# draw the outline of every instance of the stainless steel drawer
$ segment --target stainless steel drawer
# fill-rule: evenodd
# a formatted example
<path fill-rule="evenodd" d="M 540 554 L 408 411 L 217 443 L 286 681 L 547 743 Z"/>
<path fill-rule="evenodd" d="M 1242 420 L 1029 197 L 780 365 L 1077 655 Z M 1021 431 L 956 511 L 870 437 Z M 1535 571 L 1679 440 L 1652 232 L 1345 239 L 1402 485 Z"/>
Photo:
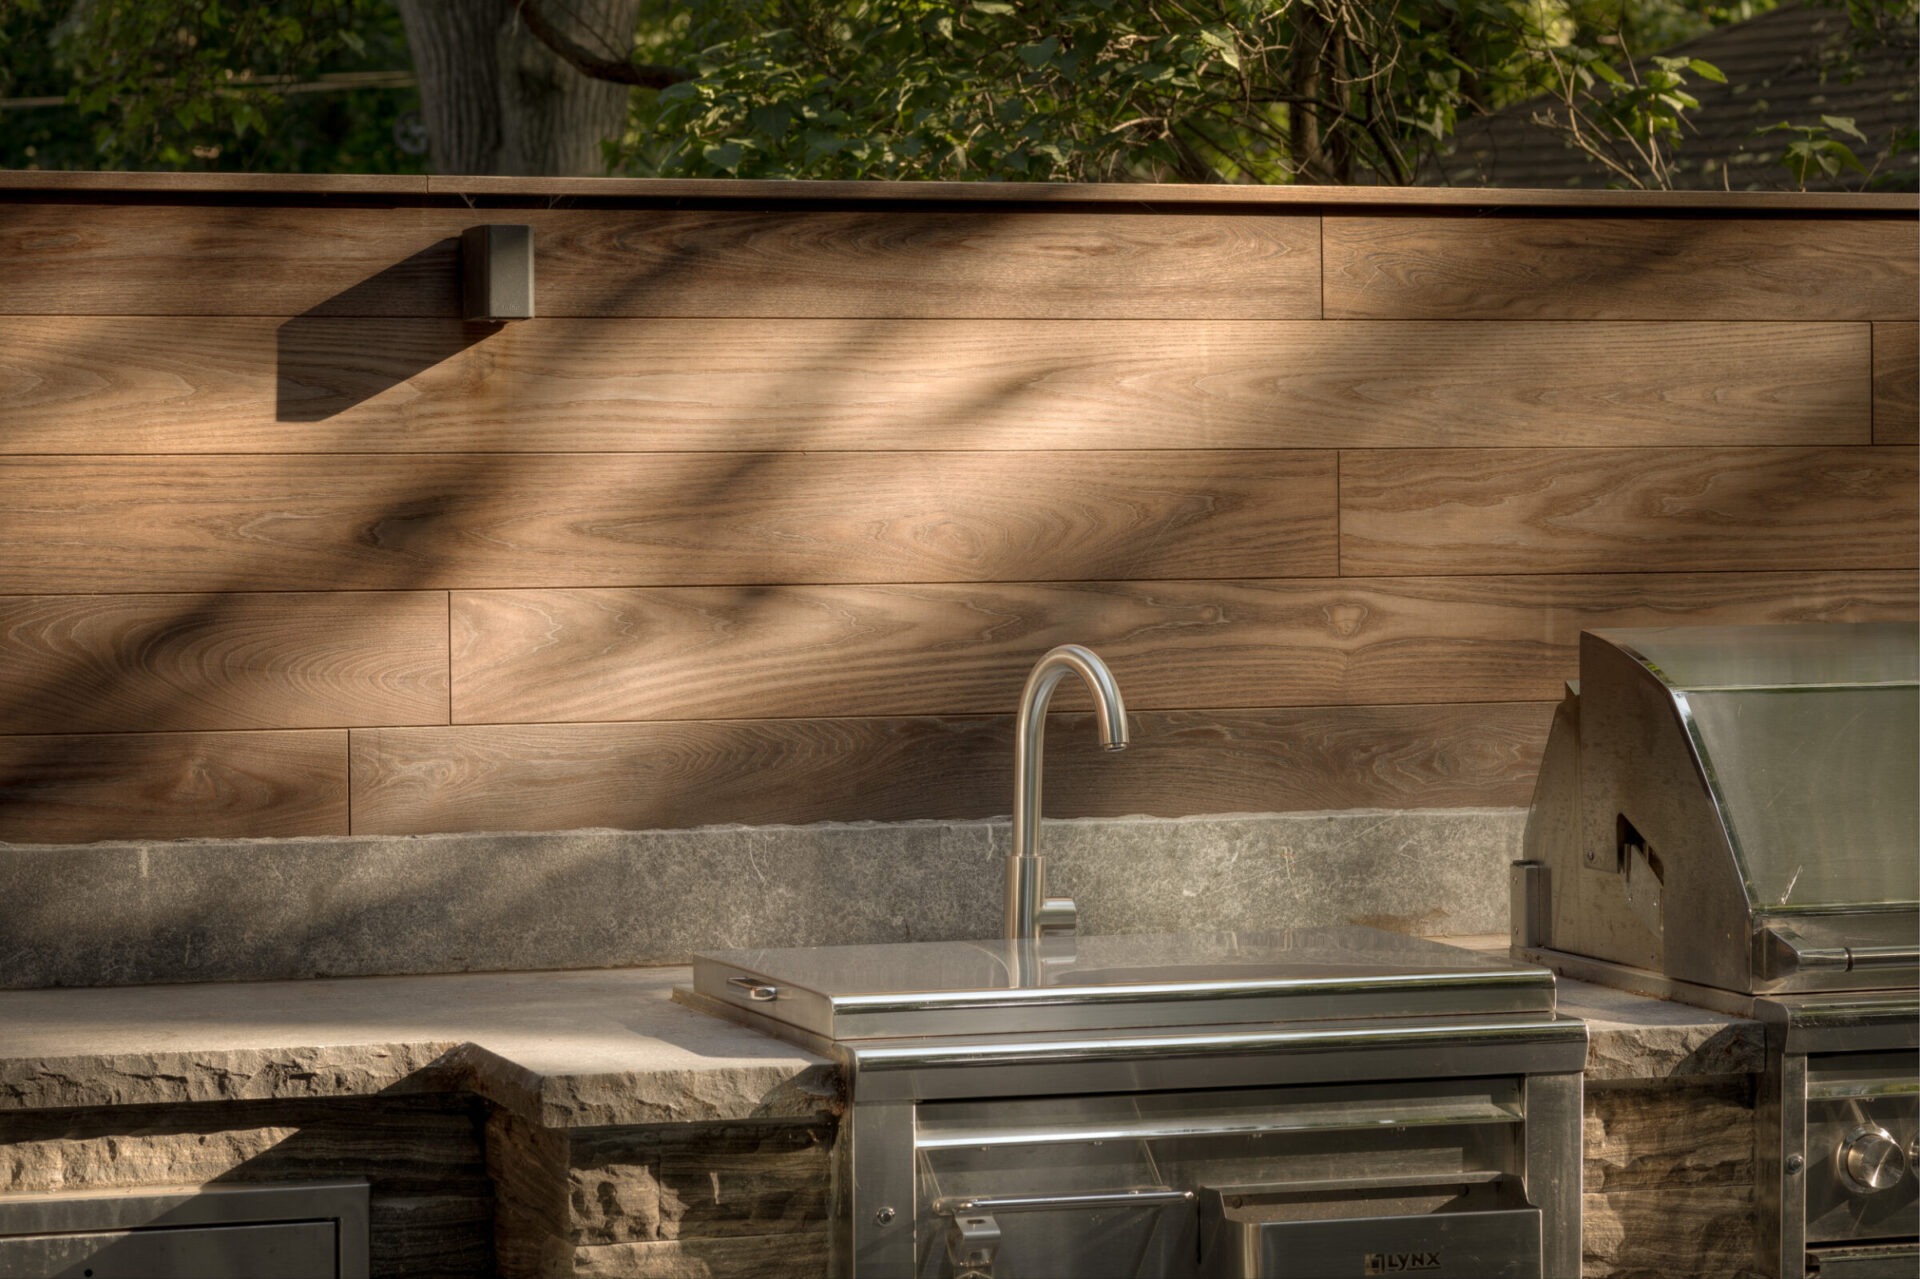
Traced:
<path fill-rule="evenodd" d="M 357 1181 L 42 1193 L 0 1196 L 0 1279 L 367 1279 L 369 1274 L 368 1185 Z"/>
<path fill-rule="evenodd" d="M 9 1279 L 137 1279 L 238 1276 L 260 1279 L 339 1279 L 336 1223 L 325 1221 L 263 1225 L 199 1227 L 8 1237 L 0 1238 L 0 1276 Z"/>
<path fill-rule="evenodd" d="M 1516 1181 L 1505 1179 L 1475 1184 L 1439 1183 L 1427 1185 L 1329 1185 L 1318 1191 L 1289 1188 L 1209 1188 L 1200 1195 L 1201 1279 L 1286 1279 L 1292 1277 L 1407 1275 L 1427 1279 L 1541 1279 L 1543 1268 L 1542 1212 L 1524 1201 Z"/>

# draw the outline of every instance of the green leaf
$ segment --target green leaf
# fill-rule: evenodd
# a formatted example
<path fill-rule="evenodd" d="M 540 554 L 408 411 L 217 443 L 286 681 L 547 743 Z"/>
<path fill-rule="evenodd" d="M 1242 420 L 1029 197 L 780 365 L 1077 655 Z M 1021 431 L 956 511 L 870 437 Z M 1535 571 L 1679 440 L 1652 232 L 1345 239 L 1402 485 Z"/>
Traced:
<path fill-rule="evenodd" d="M 1717 66 L 1702 59 L 1694 58 L 1688 60 L 1687 65 L 1694 73 L 1702 78 L 1715 83 L 1727 83 L 1727 77 Z"/>
<path fill-rule="evenodd" d="M 1028 66 L 1037 69 L 1051 60 L 1060 48 L 1057 37 L 1049 36 L 1041 42 L 1022 46 L 1018 51 L 1018 56 Z"/>
<path fill-rule="evenodd" d="M 1849 117 L 1840 117 L 1829 115 L 1822 115 L 1821 119 L 1830 128 L 1848 135 L 1864 143 L 1868 141 L 1866 135 L 1859 130 L 1854 119 Z"/>

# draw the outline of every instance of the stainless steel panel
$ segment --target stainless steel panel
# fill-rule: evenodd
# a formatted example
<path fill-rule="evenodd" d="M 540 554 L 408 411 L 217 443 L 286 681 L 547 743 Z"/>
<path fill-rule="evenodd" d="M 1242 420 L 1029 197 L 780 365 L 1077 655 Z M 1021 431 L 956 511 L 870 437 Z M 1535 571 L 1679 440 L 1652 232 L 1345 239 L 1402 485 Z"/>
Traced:
<path fill-rule="evenodd" d="M 1210 1191 L 1201 1198 L 1202 1279 L 1252 1279 L 1417 1273 L 1435 1279 L 1539 1279 L 1543 1275 L 1541 1215 L 1498 1182 L 1377 1187 L 1358 1182 L 1332 1190 L 1306 1193 L 1238 1188 Z"/>
<path fill-rule="evenodd" d="M 1552 976 L 1537 968 L 1416 938 L 1362 928 L 1337 927 L 1273 932 L 1097 936 L 1045 943 L 1003 940 L 711 952 L 694 956 L 694 990 L 707 998 L 742 1007 L 804 1032 L 841 1042 L 908 1036 L 1092 1030 L 1300 1020 L 1552 1012 Z"/>
<path fill-rule="evenodd" d="M 870 1279 L 891 1278 L 913 1274 L 915 1237 L 921 1225 L 919 1201 L 915 1193 L 914 1144 L 915 1108 L 908 1102 L 859 1105 L 848 1109 L 836 1147 L 834 1174 L 836 1211 L 830 1241 L 834 1274 Z"/>
<path fill-rule="evenodd" d="M 1877 624 L 1596 631 L 1582 635 L 1580 689 L 1557 712 L 1529 821 L 1526 856 L 1542 864 L 1552 904 L 1545 927 L 1530 919 L 1521 949 L 1552 948 L 1699 986 L 1750 994 L 1910 988 L 1920 973 L 1915 936 L 1920 927 L 1920 795 L 1920 683 L 1915 627 Z"/>
<path fill-rule="evenodd" d="M 1809 1273 L 1821 1279 L 1911 1279 L 1920 1272 L 1920 1244 L 1903 1243 L 1892 1245 L 1845 1246 L 1816 1249 L 1809 1257 Z"/>
<path fill-rule="evenodd" d="M 984 1150 L 996 1145 L 1032 1145 L 1291 1133 L 1486 1124 L 1517 1125 L 1523 1121 L 1522 1085 L 1517 1078 L 1495 1078 L 1272 1088 L 1254 1088 L 1198 1092 L 1044 1097 L 944 1103 L 923 1107 L 915 1140 L 920 1150 L 961 1149 Z"/>
<path fill-rule="evenodd" d="M 1232 1187 L 1239 1198 L 1294 1205 L 1288 1217 L 1337 1215 L 1335 1207 L 1379 1216 L 1401 1214 L 1414 1197 L 1432 1198 L 1420 1211 L 1533 1209 L 1524 1196 L 1526 1161 L 1537 1154 L 1521 1132 L 1534 1118 L 1521 1112 L 1525 1096 L 1543 1106 L 1538 1142 L 1570 1165 L 1558 1175 L 1539 1168 L 1539 1183 L 1553 1188 L 1569 1177 L 1576 1192 L 1569 1245 L 1578 1270 L 1578 1076 L 1569 1076 L 1571 1109 L 1557 1110 L 1553 1089 L 1538 1094 L 1516 1077 L 1151 1094 L 999 1098 L 989 1101 L 927 1101 L 916 1108 L 920 1210 L 919 1275 L 959 1274 L 956 1257 L 991 1255 L 995 1274 L 1134 1276 L 1181 1279 L 1194 1273 L 1198 1194 L 1208 1188 Z M 1541 1227 L 1535 1212 L 1525 1254 L 1533 1266 L 1513 1273 L 1540 1274 Z M 1485 1253 L 1467 1248 L 1460 1273 L 1471 1273 Z M 1424 1224 L 1413 1237 L 1434 1240 L 1434 1229 Z"/>
<path fill-rule="evenodd" d="M 1822 624 L 1818 623 L 1654 628 L 1595 632 L 1632 648 L 1661 680 L 1675 689 L 1698 689 L 1876 684 L 1912 684 L 1920 679 L 1920 631 L 1912 623 L 1889 623 Z"/>
<path fill-rule="evenodd" d="M 336 1251 L 336 1227 L 331 1221 L 6 1237 L 0 1239 L 0 1276 L 4 1279 L 241 1279 L 338 1279 L 340 1273 Z"/>
<path fill-rule="evenodd" d="M 260 1224 L 312 1226 L 324 1230 L 333 1244 L 333 1267 L 324 1272 L 332 1279 L 366 1279 L 369 1274 L 369 1190 L 365 1181 L 343 1181 L 37 1193 L 0 1196 L 0 1241 L 19 1236 L 88 1235 L 129 1235 L 126 1249 L 146 1248 L 149 1235 L 186 1233 L 198 1227 L 227 1227 Z M 172 1270 L 157 1267 L 116 1273 L 142 1274 L 152 1279 L 193 1279 L 230 1273 L 271 1279 L 282 1272 L 274 1270 L 209 1270 L 190 1267 Z M 147 1254 L 124 1251 L 118 1243 L 110 1250 L 115 1257 Z M 270 1235 L 247 1237 L 272 1241 Z"/>
<path fill-rule="evenodd" d="M 1805 687 L 1694 691 L 1677 695 L 1694 733 L 1754 909 L 1826 909 L 1920 901 L 1920 746 L 1920 686 Z"/>
<path fill-rule="evenodd" d="M 1584 1076 L 1578 1072 L 1528 1075 L 1525 1082 L 1525 1186 L 1527 1201 L 1544 1212 L 1542 1232 L 1542 1261 L 1544 1274 L 1552 1279 L 1575 1279 L 1582 1271 L 1581 1223 L 1582 1217 L 1583 1168 L 1582 1149 Z"/>
<path fill-rule="evenodd" d="M 1575 1021 L 1458 1019 L 1421 1023 L 1322 1023 L 1268 1031 L 1232 1027 L 1156 1036 L 1113 1033 L 1068 1038 L 1049 1036 L 1004 1036 L 989 1040 L 929 1040 L 843 1045 L 836 1050 L 859 1073 L 857 1099 L 892 1100 L 1144 1091 L 1410 1078 L 1444 1078 L 1524 1072 L 1569 1073 L 1583 1068 L 1587 1038 L 1585 1023 Z"/>
<path fill-rule="evenodd" d="M 1908 1164 L 1908 1153 L 1920 1138 L 1920 1053 L 1892 1052 L 1809 1058 L 1806 1088 L 1805 1236 L 1809 1246 L 1832 1242 L 1920 1238 L 1920 1182 Z M 1873 1151 L 1879 1177 L 1862 1180 L 1858 1155 L 1876 1145 L 1884 1147 Z"/>

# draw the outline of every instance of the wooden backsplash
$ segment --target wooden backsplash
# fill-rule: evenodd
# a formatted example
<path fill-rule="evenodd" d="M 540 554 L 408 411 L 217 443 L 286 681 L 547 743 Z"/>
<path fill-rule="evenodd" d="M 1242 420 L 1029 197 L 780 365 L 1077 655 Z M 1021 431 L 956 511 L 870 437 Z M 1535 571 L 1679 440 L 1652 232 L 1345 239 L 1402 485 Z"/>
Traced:
<path fill-rule="evenodd" d="M 1522 804 L 1584 627 L 1916 616 L 1916 217 L 1896 199 L 1543 196 L 1155 189 L 935 194 L 837 185 L 574 184 L 571 193 L 460 179 L 176 185 L 0 174 L 0 840 L 33 841 L 981 817 L 1011 806 L 1011 716 L 1027 666 L 1054 642 L 1087 642 L 1109 659 L 1135 716 L 1135 750 L 1105 758 L 1063 685 L 1045 809 L 1054 816 Z M 457 235 L 485 220 L 534 225 L 539 319 L 496 327 L 459 320 Z"/>

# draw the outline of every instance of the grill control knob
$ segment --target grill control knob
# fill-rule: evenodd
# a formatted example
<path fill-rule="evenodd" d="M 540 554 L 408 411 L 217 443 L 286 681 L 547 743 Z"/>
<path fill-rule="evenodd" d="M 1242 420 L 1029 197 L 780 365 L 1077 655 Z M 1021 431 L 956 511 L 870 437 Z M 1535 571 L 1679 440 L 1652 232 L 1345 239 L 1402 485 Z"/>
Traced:
<path fill-rule="evenodd" d="M 1866 1193 L 1884 1190 L 1896 1184 L 1906 1172 L 1907 1156 L 1888 1131 L 1876 1125 L 1865 1125 L 1850 1132 L 1840 1146 L 1837 1164 L 1845 1181 L 1856 1191 Z"/>

